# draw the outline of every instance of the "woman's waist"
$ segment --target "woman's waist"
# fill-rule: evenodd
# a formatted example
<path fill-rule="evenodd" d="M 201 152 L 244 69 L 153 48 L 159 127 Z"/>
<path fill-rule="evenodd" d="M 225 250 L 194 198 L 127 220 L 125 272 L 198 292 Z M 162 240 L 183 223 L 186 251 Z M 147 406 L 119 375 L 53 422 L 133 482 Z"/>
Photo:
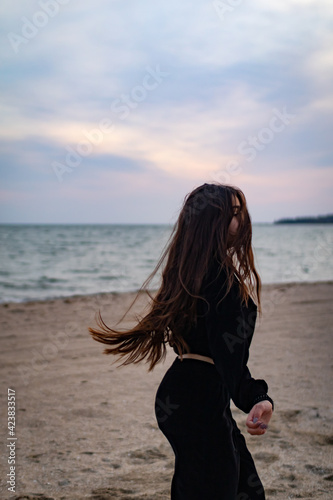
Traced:
<path fill-rule="evenodd" d="M 193 359 L 206 362 L 213 364 L 214 364 L 214 360 L 211 357 L 204 355 L 193 353 L 185 353 L 181 355 L 178 355 L 178 357 L 181 361 L 184 359 Z"/>

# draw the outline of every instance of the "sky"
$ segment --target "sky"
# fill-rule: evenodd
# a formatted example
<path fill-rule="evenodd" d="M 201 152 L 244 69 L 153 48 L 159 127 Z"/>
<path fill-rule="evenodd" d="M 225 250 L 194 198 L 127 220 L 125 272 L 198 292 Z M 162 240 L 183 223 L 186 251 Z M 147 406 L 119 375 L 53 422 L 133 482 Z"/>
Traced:
<path fill-rule="evenodd" d="M 271 222 L 279 218 L 332 213 L 333 175 L 332 133 L 333 127 L 333 2 L 329 0 L 234 0 L 219 1 L 160 0 L 37 0 L 2 0 L 0 7 L 0 46 L 1 68 L 0 93 L 0 223 L 174 223 L 186 194 L 202 183 L 217 182 L 238 186 L 245 192 L 253 222 Z"/>

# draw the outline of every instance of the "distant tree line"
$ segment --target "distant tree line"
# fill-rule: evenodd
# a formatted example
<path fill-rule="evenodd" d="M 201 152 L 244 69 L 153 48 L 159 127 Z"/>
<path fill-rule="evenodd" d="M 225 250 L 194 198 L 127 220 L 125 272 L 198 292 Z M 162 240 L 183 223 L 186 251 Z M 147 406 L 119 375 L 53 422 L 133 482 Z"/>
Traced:
<path fill-rule="evenodd" d="M 273 222 L 276 224 L 302 224 L 300 223 L 307 224 L 316 224 L 329 223 L 333 223 L 333 213 L 332 214 L 314 217 L 308 216 L 310 217 L 283 218 L 275 221 Z"/>

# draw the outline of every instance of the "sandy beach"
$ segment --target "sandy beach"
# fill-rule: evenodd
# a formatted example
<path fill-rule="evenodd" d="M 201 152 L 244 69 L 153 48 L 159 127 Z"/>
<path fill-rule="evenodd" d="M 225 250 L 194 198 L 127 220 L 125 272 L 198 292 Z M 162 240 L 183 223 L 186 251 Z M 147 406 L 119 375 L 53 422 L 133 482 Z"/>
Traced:
<path fill-rule="evenodd" d="M 104 346 L 90 339 L 87 327 L 94 324 L 94 313 L 100 308 L 105 322 L 113 326 L 133 300 L 134 294 L 119 294 L 115 293 L 36 302 L 1 304 L 1 423 L 3 439 L 1 458 L 1 498 L 30 499 L 135 499 L 166 500 L 170 498 L 170 486 L 173 469 L 173 453 L 167 441 L 158 428 L 153 409 L 156 389 L 165 372 L 176 355 L 170 349 L 166 360 L 149 373 L 145 364 L 133 365 L 118 368 L 113 358 L 102 354 Z M 246 415 L 232 405 L 233 414 L 247 441 L 266 491 L 267 499 L 280 500 L 295 498 L 333 499 L 333 429 L 332 378 L 333 282 L 263 286 L 263 315 L 258 322 L 250 354 L 249 367 L 254 378 L 263 378 L 268 382 L 270 394 L 276 406 L 268 431 L 264 436 L 250 436 L 245 429 Z M 9 493 L 6 482 L 9 471 L 7 445 L 7 388 L 15 390 L 16 405 L 15 478 L 15 493 Z M 139 315 L 146 303 L 146 296 L 142 293 L 132 311 Z"/>

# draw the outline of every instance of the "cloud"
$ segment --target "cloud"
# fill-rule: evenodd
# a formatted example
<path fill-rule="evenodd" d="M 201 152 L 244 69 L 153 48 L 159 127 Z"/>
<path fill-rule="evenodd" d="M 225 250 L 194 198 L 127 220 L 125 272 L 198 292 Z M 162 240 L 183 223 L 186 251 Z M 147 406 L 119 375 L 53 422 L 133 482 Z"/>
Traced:
<path fill-rule="evenodd" d="M 26 23 L 35 22 L 48 0 L 13 2 L 4 0 L 1 5 L 0 49 L 4 76 L 0 83 L 1 100 L 0 147 L 3 153 L 3 168 L 0 173 L 9 194 L 6 199 L 12 201 L 15 191 L 23 204 L 23 193 L 34 193 L 36 205 L 44 203 L 42 189 L 60 206 L 63 194 L 72 191 L 77 204 L 84 202 L 78 193 L 85 192 L 88 180 L 95 200 L 109 183 L 118 183 L 118 194 L 126 196 L 139 185 L 146 206 L 154 207 L 154 216 L 166 217 L 161 204 L 156 209 L 154 193 L 166 189 L 164 200 L 174 200 L 173 185 L 183 189 L 213 178 L 233 163 L 241 166 L 248 186 L 252 189 L 256 183 L 273 196 L 263 196 L 269 205 L 282 181 L 287 192 L 296 180 L 292 173 L 288 181 L 288 172 L 300 172 L 304 193 L 313 181 L 310 172 L 321 172 L 318 195 L 326 199 L 324 184 L 332 185 L 331 177 L 321 171 L 332 167 L 331 139 L 328 131 L 332 129 L 332 39 L 330 23 L 333 6 L 329 0 L 283 0 L 240 2 L 222 16 L 213 1 L 179 2 L 128 1 L 60 2 L 56 13 L 15 51 L 8 37 L 10 32 L 23 36 Z M 65 163 L 69 149 L 76 151 L 92 130 L 97 130 L 102 120 L 110 120 L 114 125 L 82 160 L 77 168 L 65 174 L 61 189 L 52 167 L 55 161 Z M 275 132 L 268 142 L 264 142 L 274 111 L 285 109 L 296 117 L 280 132 Z M 149 69 L 156 71 L 157 67 L 167 74 L 153 90 L 144 87 Z M 252 137 L 260 138 L 253 161 L 240 152 L 240 144 L 248 142 Z M 29 208 L 19 203 L 22 216 L 29 217 Z M 126 212 L 128 217 L 138 217 L 134 205 Z M 271 218 L 279 211 L 278 205 L 272 205 Z M 303 201 L 296 197 L 295 206 L 302 206 Z M 69 220 L 75 212 L 67 210 Z M 37 210 L 30 215 L 36 217 Z"/>

